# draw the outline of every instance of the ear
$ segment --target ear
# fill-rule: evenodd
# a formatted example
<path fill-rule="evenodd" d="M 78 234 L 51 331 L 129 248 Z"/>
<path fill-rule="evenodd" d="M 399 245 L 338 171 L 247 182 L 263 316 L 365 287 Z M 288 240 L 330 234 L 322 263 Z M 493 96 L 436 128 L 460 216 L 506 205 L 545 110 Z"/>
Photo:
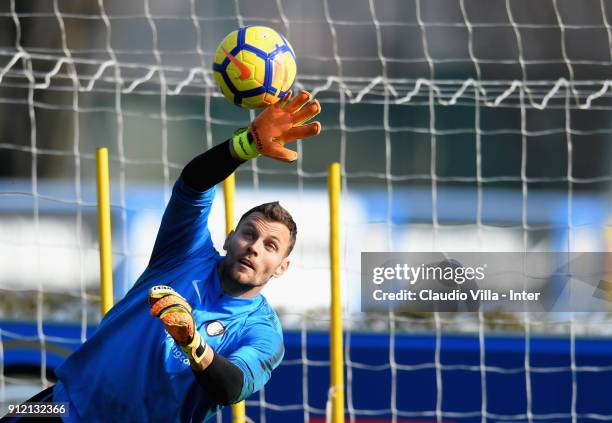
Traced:
<path fill-rule="evenodd" d="M 234 230 L 231 230 L 229 234 L 227 236 L 224 242 L 223 246 L 223 250 L 226 251 L 227 251 L 229 244 L 230 240 L 234 233 Z"/>
<path fill-rule="evenodd" d="M 285 257 L 275 271 L 272 276 L 275 277 L 279 277 L 286 272 L 289 267 L 290 263 L 290 259 L 287 257 Z"/>

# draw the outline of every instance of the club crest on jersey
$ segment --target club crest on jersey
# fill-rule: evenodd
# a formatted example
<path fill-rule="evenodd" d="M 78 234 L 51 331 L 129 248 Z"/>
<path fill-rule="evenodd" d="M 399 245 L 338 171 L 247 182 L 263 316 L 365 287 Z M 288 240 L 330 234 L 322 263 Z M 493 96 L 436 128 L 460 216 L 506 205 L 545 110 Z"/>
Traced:
<path fill-rule="evenodd" d="M 212 337 L 221 335 L 225 332 L 225 328 L 223 324 L 219 321 L 212 321 L 206 325 L 206 331 L 207 335 Z"/>

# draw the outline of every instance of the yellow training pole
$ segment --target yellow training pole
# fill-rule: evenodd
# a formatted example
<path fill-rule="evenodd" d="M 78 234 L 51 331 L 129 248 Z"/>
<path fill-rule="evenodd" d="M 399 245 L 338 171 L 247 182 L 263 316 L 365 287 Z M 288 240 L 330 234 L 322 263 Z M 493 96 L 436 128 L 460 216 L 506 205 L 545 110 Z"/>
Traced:
<path fill-rule="evenodd" d="M 330 251 L 331 273 L 331 326 L 330 331 L 331 359 L 331 384 L 332 418 L 331 423 L 344 423 L 344 374 L 342 312 L 340 285 L 340 247 L 339 224 L 340 189 L 340 164 L 336 162 L 328 165 L 328 184 L 330 215 Z"/>
<path fill-rule="evenodd" d="M 234 224 L 234 210 L 235 188 L 235 173 L 233 173 L 224 180 L 223 184 L 224 194 L 225 216 L 225 222 L 226 234 L 228 234 L 233 230 Z"/>
<path fill-rule="evenodd" d="M 233 173 L 224 180 L 224 196 L 225 212 L 226 234 L 228 234 L 234 229 L 235 180 L 235 174 Z M 246 415 L 245 402 L 243 401 L 231 406 L 232 414 L 232 423 L 246 423 Z"/>
<path fill-rule="evenodd" d="M 246 402 L 242 401 L 241 402 L 234 404 L 231 406 L 232 414 L 232 423 L 246 423 L 246 410 L 245 403 Z"/>
<path fill-rule="evenodd" d="M 108 148 L 98 148 L 96 153 L 97 173 L 98 226 L 99 238 L 101 285 L 101 315 L 103 316 L 112 308 L 113 304 L 112 253 L 111 227 L 110 208 L 109 172 L 108 153 Z"/>

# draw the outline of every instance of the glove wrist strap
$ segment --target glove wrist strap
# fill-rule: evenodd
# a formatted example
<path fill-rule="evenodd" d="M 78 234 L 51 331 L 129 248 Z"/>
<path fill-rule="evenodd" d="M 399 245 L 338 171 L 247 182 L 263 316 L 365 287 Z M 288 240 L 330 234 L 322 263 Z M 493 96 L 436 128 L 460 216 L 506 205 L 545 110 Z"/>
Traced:
<path fill-rule="evenodd" d="M 182 348 L 185 353 L 190 360 L 199 365 L 204 358 L 208 349 L 208 345 L 196 330 L 193 340 L 187 345 Z"/>
<path fill-rule="evenodd" d="M 243 160 L 247 160 L 258 157 L 260 154 L 257 149 L 253 139 L 250 133 L 249 128 L 240 128 L 233 133 L 231 141 L 233 148 L 236 154 Z"/>

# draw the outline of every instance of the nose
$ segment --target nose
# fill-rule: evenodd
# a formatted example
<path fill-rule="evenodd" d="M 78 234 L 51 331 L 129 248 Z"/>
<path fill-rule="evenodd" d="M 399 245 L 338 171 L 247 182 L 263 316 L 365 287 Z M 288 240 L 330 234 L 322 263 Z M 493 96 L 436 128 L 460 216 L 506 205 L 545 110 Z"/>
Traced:
<path fill-rule="evenodd" d="M 258 256 L 260 248 L 262 243 L 261 240 L 257 239 L 247 245 L 247 249 L 248 253 L 254 255 L 254 256 Z"/>

